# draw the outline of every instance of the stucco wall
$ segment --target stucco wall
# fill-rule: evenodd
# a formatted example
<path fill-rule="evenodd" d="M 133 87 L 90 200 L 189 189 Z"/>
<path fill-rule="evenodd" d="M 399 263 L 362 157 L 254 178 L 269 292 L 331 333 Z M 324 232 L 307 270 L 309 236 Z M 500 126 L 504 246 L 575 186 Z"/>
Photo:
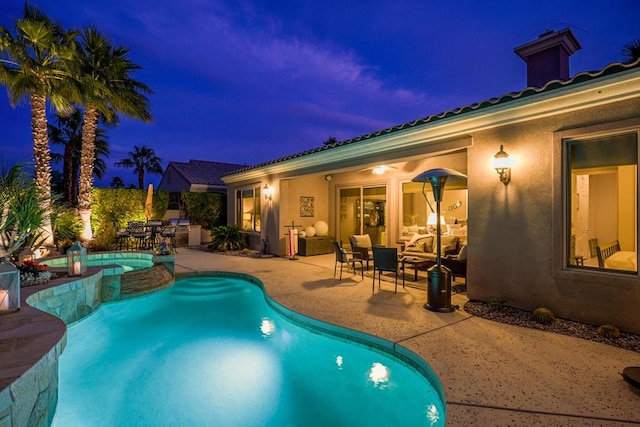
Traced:
<path fill-rule="evenodd" d="M 317 221 L 323 221 L 329 224 L 329 210 L 328 199 L 329 183 L 320 175 L 313 175 L 300 178 L 290 179 L 280 181 L 279 214 L 280 223 L 279 224 L 278 249 L 271 248 L 271 252 L 284 257 L 287 253 L 287 244 L 285 236 L 292 224 L 303 226 L 298 228 L 298 230 L 303 230 L 307 227 L 311 226 Z M 300 215 L 300 197 L 314 197 L 313 217 L 304 217 Z M 331 229 L 329 235 L 332 236 Z"/>
<path fill-rule="evenodd" d="M 551 309 L 559 316 L 599 324 L 611 323 L 625 330 L 640 332 L 640 319 L 636 311 L 640 303 L 640 280 L 637 276 L 619 275 L 601 272 L 569 271 L 563 267 L 564 242 L 563 234 L 562 164 L 559 133 L 588 130 L 603 131 L 630 123 L 603 124 L 635 117 L 640 109 L 640 101 L 634 100 L 596 109 L 591 109 L 495 129 L 474 135 L 473 145 L 468 151 L 469 222 L 467 290 L 469 298 L 487 300 L 492 297 L 505 298 L 507 304 L 531 310 L 543 306 Z M 511 182 L 507 187 L 501 183 L 491 165 L 492 158 L 499 149 L 500 143 L 515 160 Z"/>

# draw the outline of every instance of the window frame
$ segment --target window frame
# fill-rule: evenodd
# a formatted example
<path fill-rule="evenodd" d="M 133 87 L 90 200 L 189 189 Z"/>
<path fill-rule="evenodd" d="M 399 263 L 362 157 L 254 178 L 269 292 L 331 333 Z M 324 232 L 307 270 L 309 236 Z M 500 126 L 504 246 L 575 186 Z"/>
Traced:
<path fill-rule="evenodd" d="M 571 214 L 570 210 L 571 192 L 571 166 L 569 162 L 569 141 L 582 140 L 632 133 L 636 133 L 636 140 L 639 147 L 639 154 L 636 165 L 636 241 L 638 245 L 640 232 L 640 217 L 638 210 L 640 202 L 640 140 L 640 117 L 597 125 L 554 132 L 553 157 L 553 176 L 552 257 L 553 261 L 552 268 L 554 277 L 565 279 L 595 281 L 604 284 L 615 286 L 620 285 L 624 286 L 631 285 L 637 286 L 640 279 L 640 272 L 626 272 L 583 266 L 569 265 L 569 250 L 571 231 Z"/>
<path fill-rule="evenodd" d="M 259 233 L 261 232 L 261 209 L 262 211 L 260 195 L 261 197 L 261 190 L 260 183 L 253 184 L 247 185 L 235 189 L 235 224 L 240 227 L 243 231 Z M 243 203 L 245 199 L 244 193 L 249 191 L 253 192 L 252 193 L 251 197 L 253 204 L 252 208 L 254 213 L 251 219 L 251 228 L 245 228 L 243 224 L 243 210 L 244 206 Z"/>

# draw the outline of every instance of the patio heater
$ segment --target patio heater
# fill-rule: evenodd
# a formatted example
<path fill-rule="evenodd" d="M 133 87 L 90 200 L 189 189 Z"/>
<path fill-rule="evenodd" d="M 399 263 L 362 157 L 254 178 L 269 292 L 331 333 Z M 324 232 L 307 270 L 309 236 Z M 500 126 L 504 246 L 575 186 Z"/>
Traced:
<path fill-rule="evenodd" d="M 436 204 L 436 265 L 430 268 L 427 273 L 427 301 L 424 306 L 428 310 L 439 312 L 452 312 L 454 309 L 451 303 L 451 271 L 446 267 L 441 265 L 441 202 L 443 197 L 445 184 L 447 180 L 452 181 L 466 180 L 466 175 L 451 169 L 441 168 L 437 168 L 428 170 L 413 178 L 412 182 L 423 182 L 422 192 L 428 204 L 425 188 L 427 181 L 431 184 Z"/>

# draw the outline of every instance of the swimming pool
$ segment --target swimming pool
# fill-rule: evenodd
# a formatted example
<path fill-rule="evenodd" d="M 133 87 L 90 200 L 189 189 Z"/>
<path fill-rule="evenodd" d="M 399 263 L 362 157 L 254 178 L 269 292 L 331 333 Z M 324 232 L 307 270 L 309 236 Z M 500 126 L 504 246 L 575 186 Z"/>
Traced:
<path fill-rule="evenodd" d="M 96 313 L 69 328 L 67 346 L 59 361 L 59 399 L 54 426 L 61 426 L 344 426 L 443 426 L 445 412 L 441 386 L 431 370 L 403 363 L 381 350 L 334 337 L 313 327 L 306 327 L 282 314 L 287 311 L 267 302 L 262 289 L 248 281 L 226 277 L 199 277 L 178 280 L 173 287 L 147 296 L 102 306 Z"/>

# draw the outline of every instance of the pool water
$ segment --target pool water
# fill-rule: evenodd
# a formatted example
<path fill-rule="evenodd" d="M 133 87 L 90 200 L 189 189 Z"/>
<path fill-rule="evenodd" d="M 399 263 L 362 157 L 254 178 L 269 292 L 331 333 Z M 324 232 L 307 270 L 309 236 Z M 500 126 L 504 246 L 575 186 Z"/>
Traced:
<path fill-rule="evenodd" d="M 173 287 L 147 296 L 102 306 L 96 313 L 69 328 L 67 346 L 59 361 L 59 399 L 54 426 L 414 426 L 443 426 L 445 412 L 437 379 L 423 374 L 382 351 L 323 333 L 290 320 L 266 302 L 262 288 L 241 279 L 221 277 L 179 279 Z"/>

